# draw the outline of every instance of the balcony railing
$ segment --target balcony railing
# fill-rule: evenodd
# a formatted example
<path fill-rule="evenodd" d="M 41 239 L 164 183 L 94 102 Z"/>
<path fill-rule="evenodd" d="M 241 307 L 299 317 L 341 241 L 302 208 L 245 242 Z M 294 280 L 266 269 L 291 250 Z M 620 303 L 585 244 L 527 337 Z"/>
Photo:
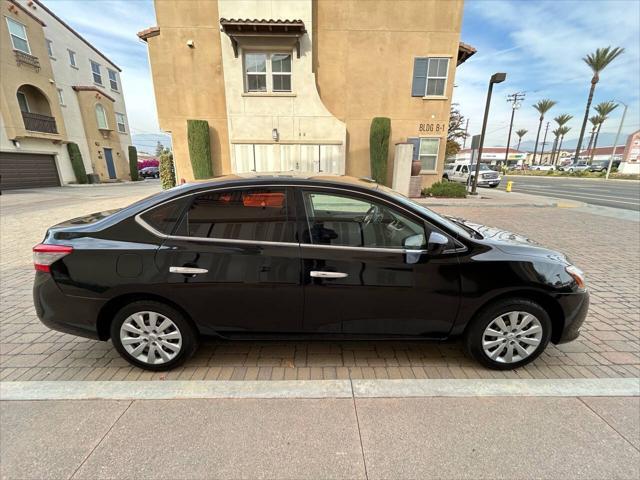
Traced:
<path fill-rule="evenodd" d="M 34 67 L 38 72 L 40 69 L 40 65 L 38 57 L 28 54 L 18 50 L 14 50 L 17 65 L 25 64 Z"/>
<path fill-rule="evenodd" d="M 22 112 L 23 119 L 26 130 L 31 131 L 41 132 L 54 134 L 58 134 L 55 118 L 49 116 L 38 114 L 26 112 Z"/>

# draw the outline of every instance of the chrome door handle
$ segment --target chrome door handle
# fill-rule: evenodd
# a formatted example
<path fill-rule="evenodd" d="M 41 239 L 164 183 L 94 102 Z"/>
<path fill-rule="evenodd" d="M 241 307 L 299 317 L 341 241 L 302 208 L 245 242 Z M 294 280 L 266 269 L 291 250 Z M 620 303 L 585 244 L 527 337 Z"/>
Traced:
<path fill-rule="evenodd" d="M 208 269 L 189 267 L 184 267 L 170 266 L 169 270 L 171 274 L 172 273 L 189 274 L 194 275 L 208 273 Z"/>
<path fill-rule="evenodd" d="M 348 274 L 346 273 L 339 272 L 317 271 L 311 271 L 309 276 L 316 278 L 344 278 L 348 276 Z"/>

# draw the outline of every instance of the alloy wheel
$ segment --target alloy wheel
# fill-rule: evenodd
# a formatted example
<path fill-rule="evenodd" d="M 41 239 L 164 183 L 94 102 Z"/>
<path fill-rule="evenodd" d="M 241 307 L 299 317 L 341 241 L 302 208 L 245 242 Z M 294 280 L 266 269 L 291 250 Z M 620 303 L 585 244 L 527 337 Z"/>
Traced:
<path fill-rule="evenodd" d="M 151 365 L 158 365 L 166 363 L 174 359 L 182 349 L 182 335 L 176 324 L 168 317 L 157 312 L 149 311 L 143 311 L 134 313 L 125 319 L 120 329 L 120 342 L 129 355 L 139 361 Z"/>
<path fill-rule="evenodd" d="M 536 351 L 542 341 L 543 331 L 542 324 L 536 316 L 524 311 L 512 311 L 500 315 L 491 321 L 484 331 L 482 337 L 482 345 L 484 352 L 490 359 L 500 363 L 510 364 L 519 362 L 527 358 Z"/>

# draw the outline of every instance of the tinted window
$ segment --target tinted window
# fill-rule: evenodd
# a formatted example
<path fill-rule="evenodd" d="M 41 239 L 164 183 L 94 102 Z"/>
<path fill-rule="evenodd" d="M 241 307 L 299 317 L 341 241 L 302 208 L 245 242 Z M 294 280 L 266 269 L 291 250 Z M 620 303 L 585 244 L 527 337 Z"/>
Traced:
<path fill-rule="evenodd" d="M 194 237 L 280 242 L 294 242 L 293 222 L 289 220 L 287 205 L 287 196 L 285 188 L 255 188 L 249 189 L 229 190 L 205 193 L 196 197 L 189 209 L 187 221 L 188 235 Z"/>
<path fill-rule="evenodd" d="M 175 225 L 180 218 L 184 210 L 185 200 L 180 198 L 180 200 L 172 201 L 154 208 L 142 214 L 141 218 L 152 227 L 160 232 L 168 235 L 172 234 L 179 235 L 183 235 L 185 231 L 176 231 Z"/>
<path fill-rule="evenodd" d="M 425 230 L 422 222 L 412 219 L 381 203 L 358 197 L 314 192 L 303 192 L 308 221 L 308 232 L 305 241 L 315 244 L 335 245 L 356 247 L 401 248 L 422 249 L 425 244 Z"/>

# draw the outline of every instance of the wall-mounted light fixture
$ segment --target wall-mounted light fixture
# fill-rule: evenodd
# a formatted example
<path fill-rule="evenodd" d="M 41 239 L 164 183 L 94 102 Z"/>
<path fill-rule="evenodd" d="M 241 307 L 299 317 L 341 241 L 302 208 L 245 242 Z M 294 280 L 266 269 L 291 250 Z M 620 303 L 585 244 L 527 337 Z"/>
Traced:
<path fill-rule="evenodd" d="M 273 140 L 277 142 L 279 139 L 279 133 L 277 128 L 273 128 L 272 132 L 272 136 Z"/>
<path fill-rule="evenodd" d="M 194 48 L 195 46 L 194 41 L 191 39 L 189 39 L 186 43 L 189 48 Z"/>
<path fill-rule="evenodd" d="M 19 141 L 14 139 L 15 140 L 11 140 L 16 149 L 20 149 L 20 145 L 21 146 Z"/>

